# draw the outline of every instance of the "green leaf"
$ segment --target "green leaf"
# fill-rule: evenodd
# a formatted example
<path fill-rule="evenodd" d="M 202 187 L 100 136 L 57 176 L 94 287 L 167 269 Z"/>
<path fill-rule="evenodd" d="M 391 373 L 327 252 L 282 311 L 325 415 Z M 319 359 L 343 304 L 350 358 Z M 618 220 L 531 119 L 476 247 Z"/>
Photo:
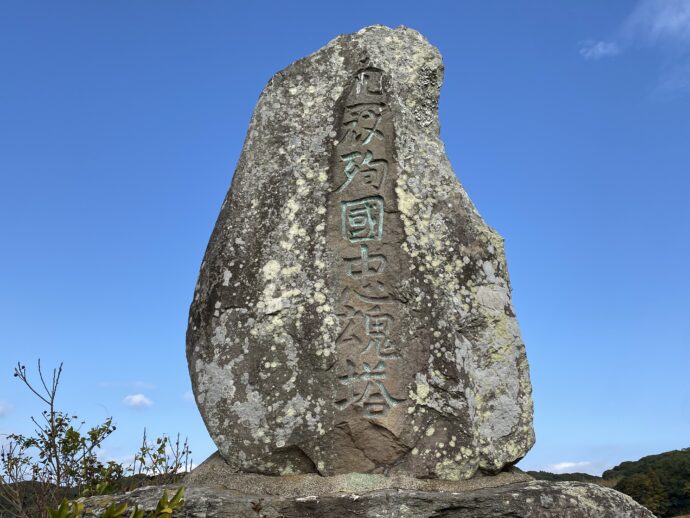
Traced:
<path fill-rule="evenodd" d="M 55 510 L 48 508 L 48 512 L 51 518 L 68 518 L 69 508 L 69 504 L 66 498 L 63 499 L 59 507 Z"/>
<path fill-rule="evenodd" d="M 184 487 L 180 487 L 175 494 L 170 502 L 176 509 L 183 506 L 184 504 L 184 500 L 183 500 L 185 489 Z"/>
<path fill-rule="evenodd" d="M 115 504 L 117 503 L 113 503 L 103 512 L 102 518 L 118 518 L 123 516 L 126 511 L 128 507 L 128 503 Z"/>

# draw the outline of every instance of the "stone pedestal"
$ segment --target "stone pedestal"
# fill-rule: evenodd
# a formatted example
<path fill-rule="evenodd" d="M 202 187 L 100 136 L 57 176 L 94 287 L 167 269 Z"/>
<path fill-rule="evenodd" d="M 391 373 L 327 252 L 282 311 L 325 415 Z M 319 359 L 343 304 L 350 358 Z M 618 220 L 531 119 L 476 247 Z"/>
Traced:
<path fill-rule="evenodd" d="M 418 479 L 403 475 L 390 476 L 356 473 L 325 477 L 313 474 L 282 476 L 237 473 L 215 453 L 186 477 L 181 485 L 185 487 L 185 506 L 174 516 L 202 518 L 336 518 L 342 517 L 397 518 L 453 517 L 458 518 L 653 518 L 653 514 L 622 493 L 594 484 L 575 482 L 558 482 L 538 481 L 516 468 L 498 474 L 459 481 L 432 479 Z M 84 500 L 88 516 L 100 516 L 104 508 L 112 502 L 126 502 L 146 510 L 154 509 L 164 490 L 173 495 L 180 485 L 141 488 L 125 494 L 94 497 Z"/>
<path fill-rule="evenodd" d="M 298 475 L 282 477 L 243 474 L 232 477 L 228 484 L 232 489 L 216 485 L 191 485 L 186 488 L 184 508 L 174 516 L 203 518 L 338 518 L 342 517 L 393 518 L 451 517 L 458 518 L 528 517 L 541 518 L 653 518 L 653 514 L 622 493 L 593 484 L 574 482 L 554 482 L 529 480 L 527 475 L 514 472 L 453 483 L 365 474 L 350 474 L 333 477 L 320 477 L 316 475 Z M 145 487 L 123 495 L 86 499 L 87 517 L 100 516 L 104 507 L 115 498 L 119 502 L 125 501 L 146 510 L 154 509 L 165 487 Z M 394 487 L 408 482 L 423 489 Z M 167 490 L 171 495 L 179 486 L 168 486 Z M 340 490 L 332 493 L 323 490 L 338 486 Z M 440 490 L 431 490 L 437 484 L 446 488 Z"/>

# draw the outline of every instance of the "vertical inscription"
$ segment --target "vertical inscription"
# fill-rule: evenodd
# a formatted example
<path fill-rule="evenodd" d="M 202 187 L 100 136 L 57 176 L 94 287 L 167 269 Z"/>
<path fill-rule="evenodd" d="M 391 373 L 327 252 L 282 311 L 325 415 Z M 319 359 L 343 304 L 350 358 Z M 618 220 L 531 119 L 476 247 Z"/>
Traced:
<path fill-rule="evenodd" d="M 334 402 L 338 409 L 358 411 L 367 418 L 384 418 L 405 399 L 401 397 L 399 308 L 394 289 L 400 272 L 399 247 L 399 225 L 395 205 L 393 163 L 393 124 L 385 90 L 384 77 L 380 70 L 370 68 L 358 72 L 349 91 L 344 94 L 342 124 L 336 141 L 331 174 L 334 187 L 329 203 L 329 229 L 338 242 L 333 244 L 339 258 L 336 276 L 342 292 L 337 311 L 340 321 L 340 332 L 336 344 L 339 361 L 336 367 L 339 389 Z"/>

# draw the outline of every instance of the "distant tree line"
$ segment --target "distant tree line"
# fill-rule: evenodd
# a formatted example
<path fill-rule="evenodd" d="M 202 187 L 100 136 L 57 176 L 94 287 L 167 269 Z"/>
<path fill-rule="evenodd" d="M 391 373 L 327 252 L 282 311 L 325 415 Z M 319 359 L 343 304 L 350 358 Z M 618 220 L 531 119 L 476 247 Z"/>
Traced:
<path fill-rule="evenodd" d="M 687 448 L 644 457 L 637 461 L 627 461 L 603 473 L 601 478 L 583 473 L 554 474 L 542 471 L 527 472 L 537 479 L 557 481 L 578 481 L 595 483 L 611 487 L 628 495 L 660 517 L 664 518 L 690 514 L 690 448 Z"/>

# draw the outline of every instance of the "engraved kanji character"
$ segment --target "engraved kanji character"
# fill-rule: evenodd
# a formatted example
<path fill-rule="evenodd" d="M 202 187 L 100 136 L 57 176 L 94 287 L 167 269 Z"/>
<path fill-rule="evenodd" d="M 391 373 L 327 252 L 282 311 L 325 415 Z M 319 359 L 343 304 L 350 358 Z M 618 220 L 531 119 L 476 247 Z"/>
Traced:
<path fill-rule="evenodd" d="M 371 143 L 373 139 L 384 140 L 384 134 L 378 127 L 383 113 L 383 109 L 382 105 L 378 104 L 365 103 L 348 106 L 344 118 L 343 125 L 346 130 L 341 140 L 348 143 L 358 145 L 367 145 Z"/>
<path fill-rule="evenodd" d="M 383 199 L 379 197 L 370 197 L 352 201 L 341 202 L 342 218 L 342 235 L 352 243 L 371 240 L 381 240 L 383 232 L 383 218 L 384 212 Z"/>
<path fill-rule="evenodd" d="M 344 173 L 346 180 L 338 188 L 335 192 L 337 193 L 346 189 L 356 177 L 359 173 L 363 183 L 373 187 L 378 190 L 384 182 L 386 177 L 388 165 L 387 160 L 381 159 L 374 159 L 374 154 L 368 150 L 363 154 L 357 151 L 352 152 L 342 155 L 341 158 L 345 163 Z"/>
<path fill-rule="evenodd" d="M 390 409 L 396 406 L 405 400 L 395 398 L 389 393 L 384 384 L 386 376 L 385 363 L 382 359 L 373 368 L 366 362 L 362 362 L 362 372 L 357 372 L 354 362 L 346 360 L 348 372 L 338 380 L 348 388 L 348 397 L 335 402 L 337 408 L 343 410 L 353 405 L 362 406 L 365 412 L 365 417 L 385 417 Z M 364 387 L 360 393 L 356 390 L 364 383 Z"/>
<path fill-rule="evenodd" d="M 382 80 L 382 72 L 378 70 L 368 69 L 360 72 L 360 73 L 357 79 L 356 88 L 356 95 L 366 94 L 367 95 L 383 95 Z"/>
<path fill-rule="evenodd" d="M 361 244 L 360 247 L 360 256 L 356 257 L 347 257 L 343 258 L 348 265 L 348 275 L 354 278 L 366 277 L 380 274 L 384 271 L 387 261 L 384 255 L 376 254 L 369 254 L 367 245 Z"/>

